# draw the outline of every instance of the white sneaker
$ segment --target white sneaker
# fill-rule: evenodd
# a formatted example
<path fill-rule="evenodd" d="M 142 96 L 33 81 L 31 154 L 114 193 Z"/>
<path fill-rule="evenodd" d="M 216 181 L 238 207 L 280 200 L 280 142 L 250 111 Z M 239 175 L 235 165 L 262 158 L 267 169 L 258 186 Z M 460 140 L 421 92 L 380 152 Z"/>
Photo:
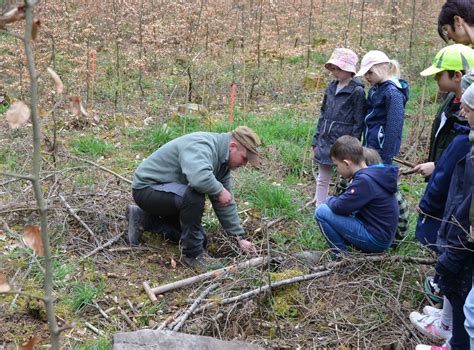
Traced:
<path fill-rule="evenodd" d="M 427 345 L 420 344 L 416 346 L 415 350 L 449 350 L 449 347 L 445 344 L 441 346 Z"/>
<path fill-rule="evenodd" d="M 419 331 L 426 336 L 432 339 L 437 340 L 444 340 L 448 339 L 452 336 L 452 332 L 449 326 L 442 324 L 440 318 L 432 316 L 421 314 L 415 311 L 411 312 L 409 317 L 411 322 L 415 327 Z"/>
<path fill-rule="evenodd" d="M 430 316 L 434 316 L 435 317 L 440 318 L 442 314 L 442 309 L 441 309 L 427 305 L 423 309 L 423 314 Z"/>

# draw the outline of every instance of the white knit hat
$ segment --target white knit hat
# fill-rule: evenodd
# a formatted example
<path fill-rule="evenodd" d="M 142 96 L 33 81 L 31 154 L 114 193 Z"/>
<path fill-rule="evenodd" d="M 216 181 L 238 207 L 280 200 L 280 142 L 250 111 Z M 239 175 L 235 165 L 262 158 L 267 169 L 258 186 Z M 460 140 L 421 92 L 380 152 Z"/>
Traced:
<path fill-rule="evenodd" d="M 472 110 L 474 110 L 474 84 L 471 84 L 464 92 L 461 99 L 462 104 L 464 104 Z"/>

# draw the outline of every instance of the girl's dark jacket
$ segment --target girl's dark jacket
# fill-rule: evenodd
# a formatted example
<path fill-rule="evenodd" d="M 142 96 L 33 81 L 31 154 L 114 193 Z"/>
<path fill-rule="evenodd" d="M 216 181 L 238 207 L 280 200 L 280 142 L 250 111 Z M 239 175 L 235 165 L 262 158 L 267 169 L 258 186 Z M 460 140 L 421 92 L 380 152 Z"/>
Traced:
<path fill-rule="evenodd" d="M 378 151 L 384 164 L 392 164 L 392 160 L 399 152 L 401 144 L 404 119 L 404 108 L 408 99 L 408 93 L 409 89 L 408 84 L 405 80 L 399 80 L 400 86 L 392 80 L 387 80 L 385 82 L 373 85 L 368 92 L 367 101 L 368 110 L 365 117 L 364 138 L 363 145 Z"/>
<path fill-rule="evenodd" d="M 441 276 L 440 283 L 443 279 L 443 292 L 447 293 L 451 287 L 459 288 L 453 280 L 462 279 L 465 267 L 472 267 L 474 244 L 468 234 L 470 230 L 469 215 L 471 200 L 474 190 L 474 167 L 470 157 L 470 152 L 457 163 L 450 183 L 443 220 L 438 235 L 438 249 L 441 253 L 435 266 L 436 272 Z"/>
<path fill-rule="evenodd" d="M 312 141 L 312 146 L 315 147 L 314 152 L 314 159 L 318 164 L 333 165 L 330 155 L 330 148 L 338 137 L 345 135 L 351 135 L 359 139 L 361 135 L 363 127 L 363 122 L 366 111 L 366 103 L 364 87 L 360 79 L 356 78 L 351 80 L 346 86 L 336 93 L 338 81 L 336 80 L 331 81 L 325 91 L 324 98 L 321 107 L 321 114 L 319 118 L 315 134 Z"/>

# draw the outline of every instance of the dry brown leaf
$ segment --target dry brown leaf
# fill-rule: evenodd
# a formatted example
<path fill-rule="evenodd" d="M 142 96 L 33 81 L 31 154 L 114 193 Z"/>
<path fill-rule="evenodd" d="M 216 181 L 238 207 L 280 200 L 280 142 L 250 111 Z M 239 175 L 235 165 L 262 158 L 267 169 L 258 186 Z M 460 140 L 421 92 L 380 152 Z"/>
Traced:
<path fill-rule="evenodd" d="M 177 265 L 176 261 L 172 258 L 171 259 L 171 266 L 174 270 L 175 269 Z"/>
<path fill-rule="evenodd" d="M 7 24 L 8 24 L 21 20 L 25 18 L 25 7 L 23 6 L 18 6 L 20 7 L 13 8 L 13 9 L 2 16 L 0 16 L 0 28 L 2 28 Z"/>
<path fill-rule="evenodd" d="M 88 115 L 81 102 L 81 100 L 79 96 L 71 96 L 69 97 L 70 103 L 70 109 L 71 113 L 78 117 L 82 117 L 83 116 L 88 117 Z"/>
<path fill-rule="evenodd" d="M 20 350 L 33 350 L 35 346 L 38 342 L 38 340 L 36 336 L 31 336 L 28 341 L 24 342 L 20 347 Z"/>
<path fill-rule="evenodd" d="M 35 18 L 34 20 L 33 18 L 32 28 L 31 37 L 34 42 L 37 38 L 39 29 L 41 25 L 41 21 L 39 19 Z"/>
<path fill-rule="evenodd" d="M 12 129 L 21 127 L 27 123 L 30 117 L 30 109 L 25 103 L 21 101 L 17 101 L 12 104 L 6 113 L 6 118 L 9 125 Z"/>
<path fill-rule="evenodd" d="M 8 292 L 11 288 L 4 274 L 0 272 L 0 293 L 4 292 Z"/>
<path fill-rule="evenodd" d="M 41 238 L 41 232 L 39 227 L 32 225 L 30 225 L 25 229 L 24 234 L 24 240 L 27 246 L 34 250 L 39 256 L 44 256 L 44 249 Z"/>
<path fill-rule="evenodd" d="M 48 74 L 49 73 L 55 84 L 55 89 L 58 94 L 62 94 L 64 90 L 64 86 L 59 76 L 58 75 L 52 68 L 48 67 L 47 70 Z"/>

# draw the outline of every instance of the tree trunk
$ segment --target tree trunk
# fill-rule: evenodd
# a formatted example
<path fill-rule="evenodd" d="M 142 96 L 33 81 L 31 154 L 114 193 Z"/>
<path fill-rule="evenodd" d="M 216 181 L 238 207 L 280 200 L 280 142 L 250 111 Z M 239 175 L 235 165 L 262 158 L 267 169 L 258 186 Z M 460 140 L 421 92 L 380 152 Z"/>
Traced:
<path fill-rule="evenodd" d="M 399 9 L 399 5 L 398 0 L 391 0 L 391 34 L 394 41 L 397 42 L 397 37 L 396 35 L 397 31 L 398 19 Z"/>

